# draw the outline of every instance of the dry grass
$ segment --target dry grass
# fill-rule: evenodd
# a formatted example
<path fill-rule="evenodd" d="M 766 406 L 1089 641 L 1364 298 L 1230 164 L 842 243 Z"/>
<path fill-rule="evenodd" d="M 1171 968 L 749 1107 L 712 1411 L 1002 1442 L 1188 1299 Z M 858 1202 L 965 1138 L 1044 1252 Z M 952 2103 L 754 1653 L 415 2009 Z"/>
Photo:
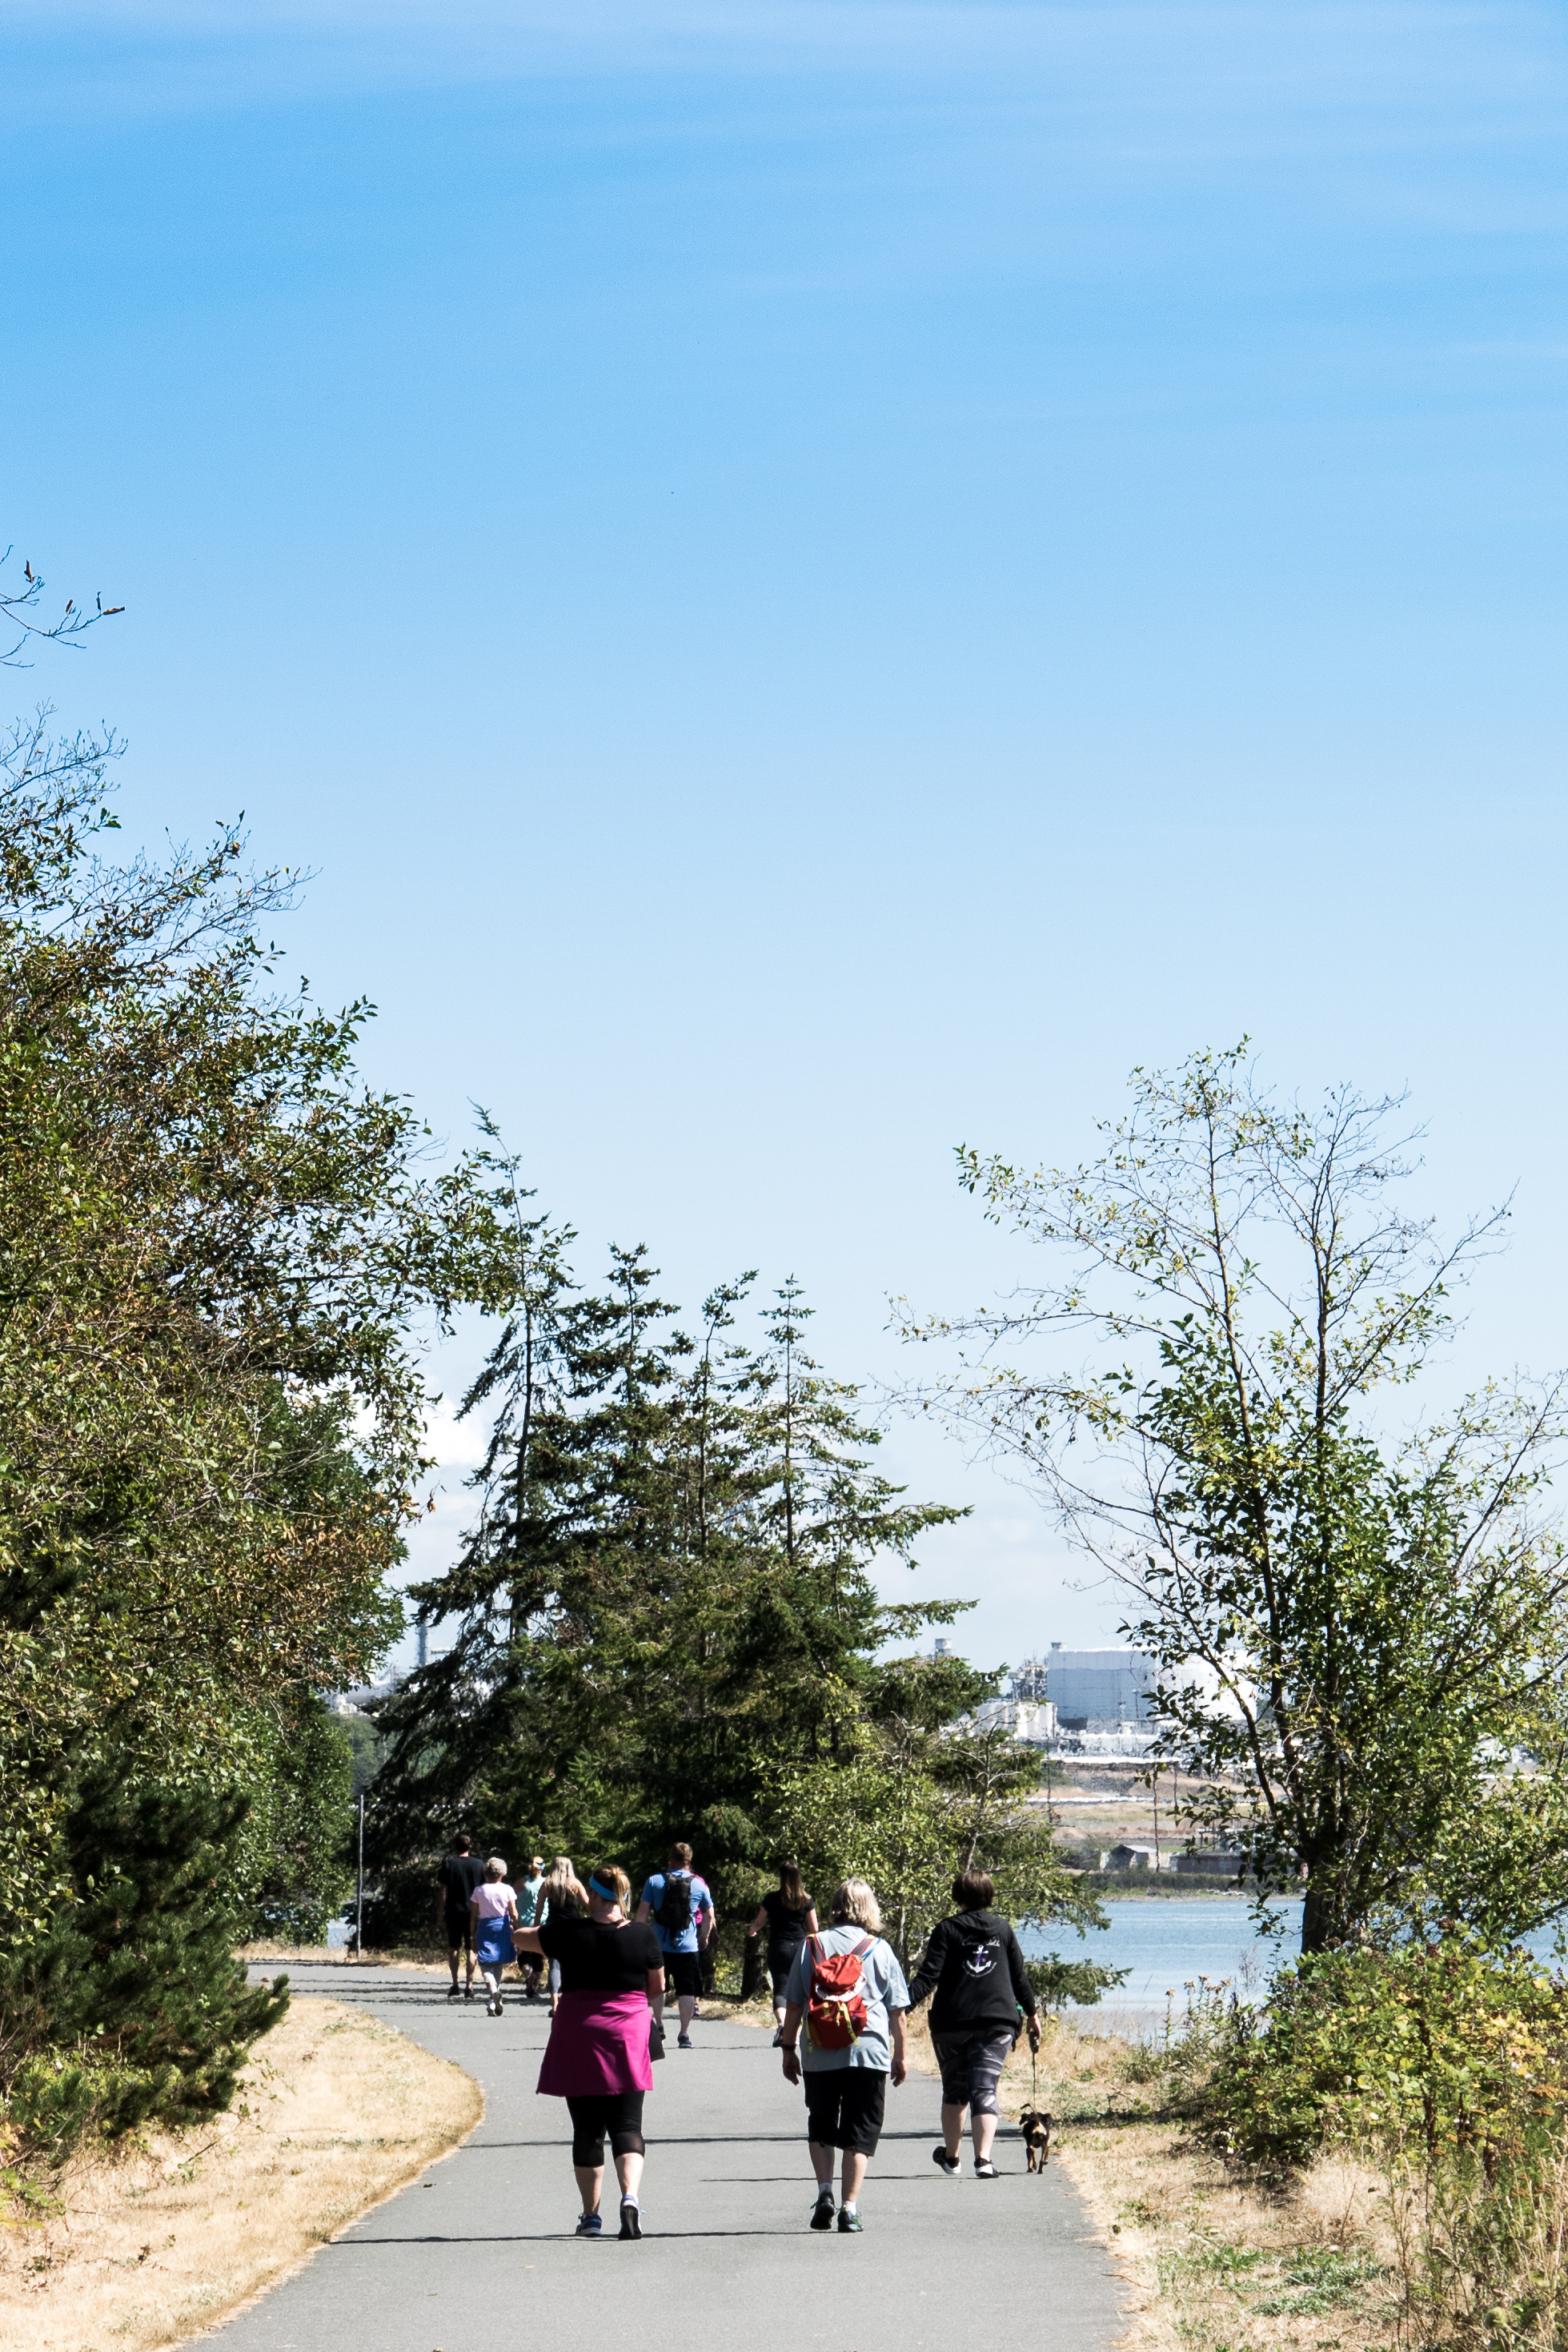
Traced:
<path fill-rule="evenodd" d="M 463 2139 L 483 2112 L 479 2087 L 455 2065 L 434 2058 L 389 2027 L 329 2000 L 300 1999 L 255 2052 L 233 2110 L 203 2134 L 150 2136 L 121 2156 L 78 2160 L 61 2181 L 63 2214 L 45 2223 L 7 2228 L 0 2250 L 0 2352 L 149 2352 L 206 2330 L 310 2253 L 315 2247 Z"/>
<path fill-rule="evenodd" d="M 302 1963 L 328 1963 L 351 1972 L 357 1962 L 340 1948 L 322 1946 L 308 1947 L 268 1939 L 256 1939 L 237 1948 L 235 1956 L 240 1961 L 257 1965 L 284 1967 Z M 423 1948 L 402 1947 L 386 1951 L 368 1947 L 359 1966 L 425 1969 L 437 1966 L 444 1974 L 448 1967 L 444 1951 L 434 1945 Z"/>

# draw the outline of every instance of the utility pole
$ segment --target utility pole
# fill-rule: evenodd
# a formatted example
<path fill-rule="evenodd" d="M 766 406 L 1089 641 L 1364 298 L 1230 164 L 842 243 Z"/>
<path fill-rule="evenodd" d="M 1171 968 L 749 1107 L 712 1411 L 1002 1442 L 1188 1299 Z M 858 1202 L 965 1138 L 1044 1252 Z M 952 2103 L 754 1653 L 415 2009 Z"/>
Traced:
<path fill-rule="evenodd" d="M 355 1946 L 357 1965 L 362 1958 L 362 1926 L 364 1864 L 364 1825 L 365 1798 L 361 1791 L 359 1801 L 357 1890 L 356 1895 L 356 1934 Z"/>

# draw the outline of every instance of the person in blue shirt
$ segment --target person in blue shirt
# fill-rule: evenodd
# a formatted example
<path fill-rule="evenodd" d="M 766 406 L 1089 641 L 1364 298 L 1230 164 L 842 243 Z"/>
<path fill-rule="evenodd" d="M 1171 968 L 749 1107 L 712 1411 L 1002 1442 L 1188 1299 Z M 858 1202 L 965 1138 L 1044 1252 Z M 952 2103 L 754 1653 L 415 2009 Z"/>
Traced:
<path fill-rule="evenodd" d="M 691 1845 L 680 1842 L 670 1847 L 665 1871 L 650 1875 L 643 1885 L 636 1919 L 654 1925 L 665 1959 L 666 1985 L 674 1988 L 678 2000 L 680 2023 L 678 2048 L 691 2049 L 690 2027 L 701 1990 L 701 1953 L 716 1932 L 716 1917 L 710 1890 L 705 1881 L 693 1872 Z M 663 1995 L 653 2000 L 655 2016 L 663 2025 Z"/>

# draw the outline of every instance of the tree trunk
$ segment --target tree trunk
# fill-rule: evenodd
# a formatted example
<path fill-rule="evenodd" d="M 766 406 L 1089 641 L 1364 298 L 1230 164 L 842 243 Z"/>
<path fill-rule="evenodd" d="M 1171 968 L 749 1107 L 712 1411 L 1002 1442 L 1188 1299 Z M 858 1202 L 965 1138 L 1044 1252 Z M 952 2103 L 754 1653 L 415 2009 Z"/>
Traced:
<path fill-rule="evenodd" d="M 1309 1883 L 1304 1897 L 1301 1949 L 1305 1954 L 1325 1950 L 1336 1940 L 1335 1927 L 1325 1895 Z"/>

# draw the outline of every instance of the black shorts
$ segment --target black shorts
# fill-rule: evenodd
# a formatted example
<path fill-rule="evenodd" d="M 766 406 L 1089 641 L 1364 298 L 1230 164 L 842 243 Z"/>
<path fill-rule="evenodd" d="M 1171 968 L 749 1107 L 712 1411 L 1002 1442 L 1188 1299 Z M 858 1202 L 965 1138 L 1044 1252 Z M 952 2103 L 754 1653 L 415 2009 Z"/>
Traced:
<path fill-rule="evenodd" d="M 701 1955 L 696 1952 L 667 1952 L 663 1956 L 666 1979 L 666 1990 L 682 1998 L 698 1998 L 702 1992 L 701 1971 Z"/>
<path fill-rule="evenodd" d="M 471 1957 L 473 1949 L 473 1937 L 469 1912 L 447 1910 L 445 1916 L 448 1949 L 455 1951 L 461 1946 Z"/>
<path fill-rule="evenodd" d="M 612 2094 L 568 2095 L 567 2105 L 573 2126 L 572 2164 L 595 2169 L 604 2163 L 604 2137 L 608 2133 L 613 2156 L 645 2153 L 642 2126 L 644 2095 L 640 2089 Z"/>
<path fill-rule="evenodd" d="M 888 2074 L 865 2067 L 846 2067 L 804 2073 L 809 2138 L 820 2145 L 870 2157 L 875 2153 L 883 2122 Z"/>

